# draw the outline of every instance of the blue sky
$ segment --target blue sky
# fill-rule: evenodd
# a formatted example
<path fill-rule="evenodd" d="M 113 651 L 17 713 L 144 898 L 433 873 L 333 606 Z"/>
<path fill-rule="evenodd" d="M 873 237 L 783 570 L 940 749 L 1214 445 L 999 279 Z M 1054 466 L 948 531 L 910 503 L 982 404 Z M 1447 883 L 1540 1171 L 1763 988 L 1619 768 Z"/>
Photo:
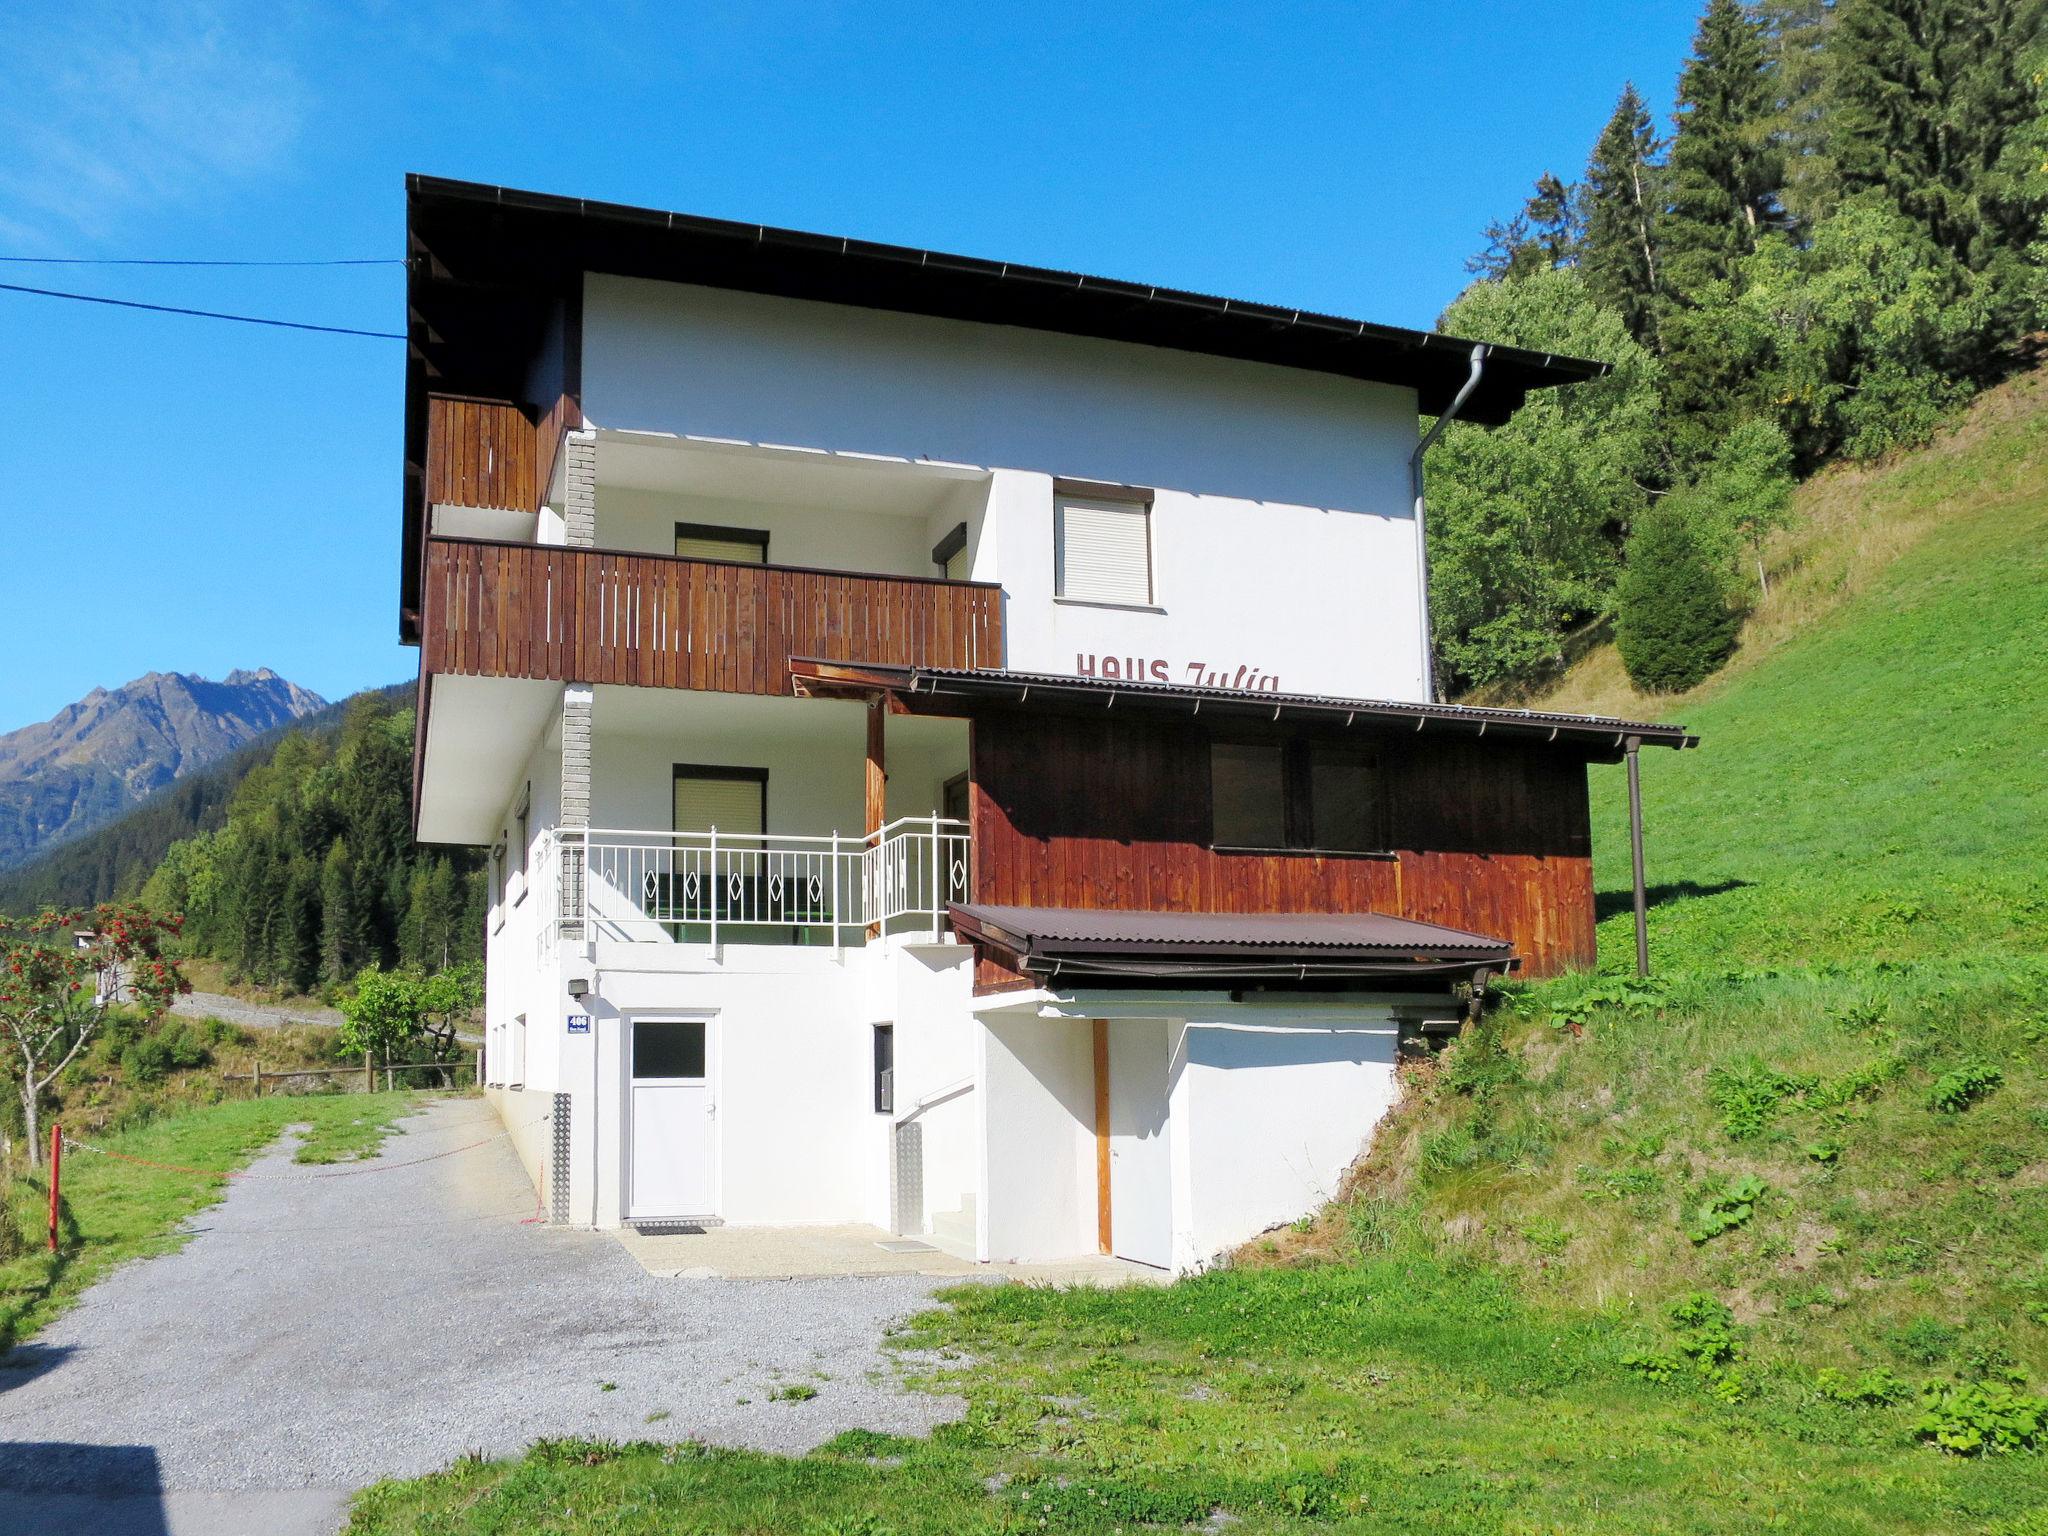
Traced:
<path fill-rule="evenodd" d="M 412 170 L 1081 270 L 1403 324 L 1427 326 L 1465 281 L 1462 261 L 1545 168 L 1573 176 L 1626 78 L 1664 110 L 1692 28 L 1695 0 L 1589 0 L 1579 5 L 903 5 L 529 7 L 487 3 L 126 6 L 15 0 L 0 16 L 0 55 L 15 61 L 0 107 L 0 254 L 77 257 L 346 258 L 402 255 L 402 175 Z M 416 655 L 395 643 L 402 344 L 154 316 L 0 293 L 0 481 L 5 487 L 8 666 L 0 670 L 0 730 L 43 717 L 88 690 L 157 669 L 205 673 L 265 665 L 328 696 L 411 676 Z M 0 280 L 396 332 L 404 327 L 399 268 L 209 271 L 7 265 Z"/>

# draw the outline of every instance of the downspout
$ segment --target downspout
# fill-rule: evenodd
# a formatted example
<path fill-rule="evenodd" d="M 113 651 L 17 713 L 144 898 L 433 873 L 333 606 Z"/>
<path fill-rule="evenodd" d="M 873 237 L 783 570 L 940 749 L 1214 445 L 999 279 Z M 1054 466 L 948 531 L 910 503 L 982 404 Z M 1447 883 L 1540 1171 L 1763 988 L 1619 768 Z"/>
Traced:
<path fill-rule="evenodd" d="M 1423 677 L 1425 702 L 1439 702 L 1434 679 L 1433 639 L 1429 608 L 1429 572 L 1426 542 L 1424 477 L 1423 463 L 1426 451 L 1457 416 L 1481 381 L 1488 346 L 1481 342 L 1472 348 L 1468 377 L 1451 402 L 1418 443 L 1410 459 L 1410 469 L 1415 528 Z"/>

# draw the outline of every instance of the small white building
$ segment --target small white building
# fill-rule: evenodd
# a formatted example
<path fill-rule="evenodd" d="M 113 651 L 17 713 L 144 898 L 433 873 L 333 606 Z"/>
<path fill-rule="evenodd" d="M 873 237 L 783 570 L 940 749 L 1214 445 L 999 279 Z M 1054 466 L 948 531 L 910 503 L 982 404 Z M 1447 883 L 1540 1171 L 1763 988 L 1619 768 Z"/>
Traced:
<path fill-rule="evenodd" d="M 1415 472 L 1421 414 L 1499 423 L 1533 390 L 1591 377 L 1598 365 L 1092 278 L 413 177 L 402 634 L 422 647 L 415 822 L 421 841 L 490 849 L 486 1080 L 554 1219 L 583 1225 L 870 1223 L 988 1260 L 1045 1261 L 1100 1251 L 1185 1272 L 1328 1198 L 1394 1098 L 1403 1037 L 1455 1024 L 1488 977 L 1590 963 L 1593 917 L 1584 766 L 1646 742 L 1687 743 L 1677 729 L 1431 703 Z"/>

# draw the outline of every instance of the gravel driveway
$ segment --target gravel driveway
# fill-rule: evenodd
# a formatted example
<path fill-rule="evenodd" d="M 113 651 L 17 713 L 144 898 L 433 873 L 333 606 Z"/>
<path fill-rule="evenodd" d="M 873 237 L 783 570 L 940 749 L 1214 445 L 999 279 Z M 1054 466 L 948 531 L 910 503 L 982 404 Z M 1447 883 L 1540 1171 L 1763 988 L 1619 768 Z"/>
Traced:
<path fill-rule="evenodd" d="M 610 1236 L 526 1225 L 535 1197 L 506 1140 L 476 1150 L 361 1177 L 309 1178 L 282 1147 L 259 1160 L 223 1203 L 195 1219 L 196 1238 L 180 1252 L 132 1264 L 104 1279 L 38 1340 L 0 1361 L 0 1528 L 15 1536 L 48 1531 L 111 1533 L 333 1532 L 343 1520 L 348 1492 L 380 1477 L 425 1473 L 472 1449 L 504 1456 L 543 1436 L 684 1439 L 798 1453 L 852 1426 L 919 1434 L 961 1410 L 958 1401 L 898 1389 L 877 1347 L 885 1326 L 919 1307 L 941 1281 L 912 1276 L 799 1281 L 687 1281 L 648 1276 Z M 378 1164 L 400 1164 L 490 1134 L 498 1122 L 481 1100 L 436 1102 L 387 1142 Z M 781 1378 L 812 1382 L 819 1396 L 799 1403 L 767 1399 Z"/>

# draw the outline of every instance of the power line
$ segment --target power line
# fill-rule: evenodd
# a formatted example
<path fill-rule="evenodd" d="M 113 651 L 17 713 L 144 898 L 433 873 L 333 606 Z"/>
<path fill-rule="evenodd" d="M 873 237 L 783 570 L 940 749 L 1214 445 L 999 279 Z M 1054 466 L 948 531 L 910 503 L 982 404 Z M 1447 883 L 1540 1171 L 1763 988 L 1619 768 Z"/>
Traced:
<path fill-rule="evenodd" d="M 0 283 L 0 291 L 70 300 L 151 312 L 212 319 L 303 331 L 381 339 L 407 340 L 405 333 L 390 333 L 369 330 L 158 304 L 12 284 Z"/>
<path fill-rule="evenodd" d="M 217 267 L 245 268 L 264 267 L 314 268 L 319 267 L 358 267 L 407 264 L 404 258 L 296 259 L 195 259 L 46 257 L 15 255 L 0 256 L 0 263 L 84 266 Z"/>

